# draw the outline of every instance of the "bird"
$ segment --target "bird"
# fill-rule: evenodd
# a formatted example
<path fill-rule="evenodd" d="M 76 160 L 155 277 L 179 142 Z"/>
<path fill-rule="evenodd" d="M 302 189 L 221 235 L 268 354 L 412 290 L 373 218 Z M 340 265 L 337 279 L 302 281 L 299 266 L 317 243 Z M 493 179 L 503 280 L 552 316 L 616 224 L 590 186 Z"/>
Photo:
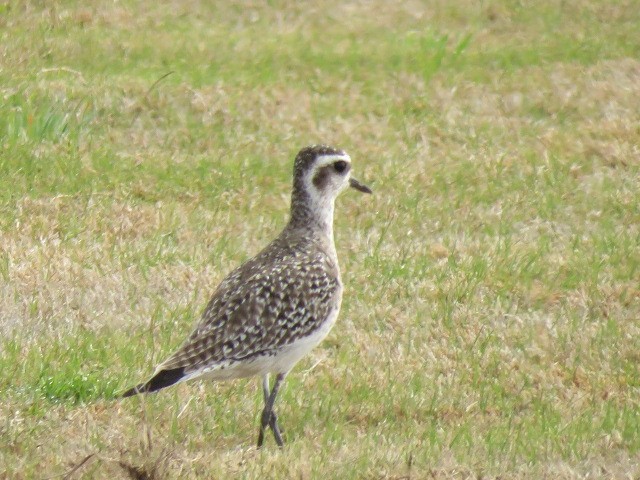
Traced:
<path fill-rule="evenodd" d="M 343 286 L 333 234 L 334 207 L 337 196 L 348 187 L 371 195 L 371 189 L 351 176 L 351 158 L 344 150 L 326 145 L 312 145 L 299 150 L 294 162 L 289 221 L 279 235 L 260 252 L 227 275 L 215 290 L 194 330 L 177 350 L 158 366 L 150 379 L 122 393 L 123 398 L 139 394 L 155 392 L 175 384 L 198 378 L 224 380 L 257 376 L 261 377 L 264 406 L 260 418 L 257 447 L 262 447 L 267 429 L 271 430 L 279 448 L 284 445 L 274 404 L 285 378 L 295 364 L 323 340 L 336 322 L 342 302 Z M 270 374 L 275 377 L 271 385 Z"/>

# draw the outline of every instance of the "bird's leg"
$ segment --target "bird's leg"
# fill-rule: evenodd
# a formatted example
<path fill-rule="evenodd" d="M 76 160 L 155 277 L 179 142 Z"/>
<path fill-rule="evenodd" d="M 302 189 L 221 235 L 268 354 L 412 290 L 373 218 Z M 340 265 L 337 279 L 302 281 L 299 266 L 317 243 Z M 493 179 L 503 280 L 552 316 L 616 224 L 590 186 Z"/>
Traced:
<path fill-rule="evenodd" d="M 274 435 L 276 443 L 279 447 L 283 447 L 284 445 L 280 429 L 277 422 L 277 415 L 273 410 L 271 413 L 269 425 Z"/>
<path fill-rule="evenodd" d="M 261 422 L 258 439 L 257 446 L 259 448 L 263 445 L 264 439 L 264 432 L 267 426 L 269 426 L 273 432 L 275 440 L 278 446 L 282 447 L 284 444 L 279 427 L 277 423 L 277 416 L 273 409 L 274 402 L 280 387 L 285 377 L 285 374 L 279 373 L 276 377 L 270 393 L 268 393 L 269 387 L 267 374 L 263 378 L 263 391 L 265 398 L 265 406 L 261 416 Z"/>
<path fill-rule="evenodd" d="M 265 406 L 265 410 L 267 407 L 270 413 L 269 417 L 268 424 L 272 431 L 273 432 L 276 443 L 279 447 L 283 447 L 284 443 L 282 437 L 277 421 L 277 415 L 273 409 L 274 403 L 280 387 L 284 380 L 286 374 L 280 373 L 277 374 L 269 397 L 268 402 Z"/>
<path fill-rule="evenodd" d="M 265 407 L 262 413 L 261 422 L 259 432 L 258 440 L 257 445 L 259 449 L 262 445 L 264 440 L 264 431 L 268 423 L 268 419 L 265 423 L 265 415 L 267 412 L 266 408 L 269 401 L 270 393 L 269 379 L 269 375 L 267 372 L 262 378 L 262 387 Z"/>
<path fill-rule="evenodd" d="M 267 372 L 262 378 L 262 387 L 264 399 L 264 403 L 266 404 L 270 395 L 269 376 Z"/>

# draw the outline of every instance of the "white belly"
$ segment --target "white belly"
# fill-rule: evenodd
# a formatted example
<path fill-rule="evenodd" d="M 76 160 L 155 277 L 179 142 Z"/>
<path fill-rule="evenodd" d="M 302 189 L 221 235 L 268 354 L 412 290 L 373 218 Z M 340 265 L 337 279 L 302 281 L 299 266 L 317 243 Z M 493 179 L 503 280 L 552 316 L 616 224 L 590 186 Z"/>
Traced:
<path fill-rule="evenodd" d="M 293 368 L 295 364 L 320 343 L 328 334 L 335 323 L 341 307 L 337 306 L 329 314 L 327 318 L 320 327 L 307 336 L 298 339 L 294 342 L 283 347 L 274 355 L 258 357 L 251 360 L 223 365 L 219 364 L 213 366 L 209 369 L 205 368 L 188 376 L 183 380 L 188 380 L 196 378 L 206 378 L 216 380 L 222 380 L 248 377 L 270 373 L 276 374 L 281 373 L 285 374 Z"/>
<path fill-rule="evenodd" d="M 293 343 L 284 347 L 278 354 L 270 358 L 272 364 L 266 373 L 285 373 L 292 369 L 294 365 L 321 342 L 328 334 L 334 325 L 339 313 L 340 307 L 338 306 L 330 312 L 325 322 L 316 330 L 306 337 L 300 338 Z"/>

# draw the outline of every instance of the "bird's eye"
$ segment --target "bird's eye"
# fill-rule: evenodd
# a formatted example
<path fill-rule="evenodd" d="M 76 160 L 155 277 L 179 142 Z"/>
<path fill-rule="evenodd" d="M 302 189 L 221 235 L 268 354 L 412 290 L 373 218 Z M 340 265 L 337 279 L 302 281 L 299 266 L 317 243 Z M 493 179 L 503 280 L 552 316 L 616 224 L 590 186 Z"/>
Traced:
<path fill-rule="evenodd" d="M 341 173 L 343 173 L 347 168 L 347 162 L 340 160 L 341 161 L 336 161 L 333 165 L 336 172 Z"/>

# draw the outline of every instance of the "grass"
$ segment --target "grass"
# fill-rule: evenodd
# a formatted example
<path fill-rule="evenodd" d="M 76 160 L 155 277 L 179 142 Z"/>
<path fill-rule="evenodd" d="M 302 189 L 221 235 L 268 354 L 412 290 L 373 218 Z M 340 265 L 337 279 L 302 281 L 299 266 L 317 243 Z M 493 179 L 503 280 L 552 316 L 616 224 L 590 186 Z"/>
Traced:
<path fill-rule="evenodd" d="M 628 1 L 343 3 L 326 0 L 317 4 L 204 2 L 2 2 L 0 15 L 0 478 L 291 478 L 628 478 L 640 475 L 640 371 L 640 248 L 640 120 L 640 12 Z M 256 381 L 187 384 L 141 400 L 116 401 L 117 393 L 149 374 L 155 364 L 182 342 L 223 275 L 265 245 L 286 222 L 291 163 L 298 148 L 317 141 L 341 146 L 352 154 L 356 176 L 375 189 L 371 198 L 347 192 L 338 201 L 335 230 L 346 290 L 341 316 L 331 335 L 289 376 L 278 405 L 287 447 L 253 448 L 261 400 Z"/>

